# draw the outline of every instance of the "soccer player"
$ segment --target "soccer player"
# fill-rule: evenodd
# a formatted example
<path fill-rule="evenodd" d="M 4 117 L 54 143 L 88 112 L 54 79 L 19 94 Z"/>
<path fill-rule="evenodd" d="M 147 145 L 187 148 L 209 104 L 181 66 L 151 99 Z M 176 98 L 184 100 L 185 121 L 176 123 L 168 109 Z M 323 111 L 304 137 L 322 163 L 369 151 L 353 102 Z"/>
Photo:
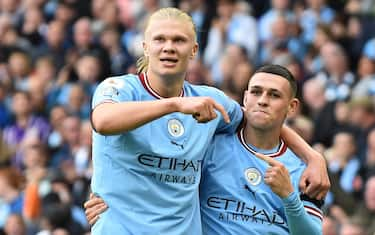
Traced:
<path fill-rule="evenodd" d="M 244 99 L 244 114 L 249 122 L 236 134 L 230 133 L 215 135 L 203 162 L 202 172 L 203 172 L 200 188 L 200 197 L 203 234 L 207 235 L 226 234 L 270 234 L 315 235 L 322 234 L 322 213 L 320 209 L 322 202 L 308 197 L 298 190 L 298 183 L 304 169 L 305 165 L 287 146 L 280 137 L 281 129 L 286 116 L 294 112 L 298 105 L 298 101 L 295 97 L 297 86 L 292 74 L 286 68 L 276 65 L 266 65 L 257 70 L 250 80 Z"/>
<path fill-rule="evenodd" d="M 95 130 L 93 134 L 93 166 L 92 191 L 104 199 L 108 207 L 91 229 L 93 234 L 201 234 L 201 226 L 198 191 L 201 174 L 201 164 L 204 155 L 215 133 L 234 133 L 242 119 L 242 111 L 239 105 L 215 88 L 204 86 L 194 86 L 184 81 L 189 60 L 194 58 L 197 52 L 196 33 L 190 16 L 176 8 L 163 8 L 151 15 L 145 29 L 144 56 L 138 65 L 141 74 L 108 78 L 99 85 L 93 97 L 92 123 Z M 293 132 L 285 128 L 284 138 L 309 162 L 302 184 L 307 190 L 321 198 L 326 192 L 329 184 L 325 170 L 325 164 L 305 142 Z"/>

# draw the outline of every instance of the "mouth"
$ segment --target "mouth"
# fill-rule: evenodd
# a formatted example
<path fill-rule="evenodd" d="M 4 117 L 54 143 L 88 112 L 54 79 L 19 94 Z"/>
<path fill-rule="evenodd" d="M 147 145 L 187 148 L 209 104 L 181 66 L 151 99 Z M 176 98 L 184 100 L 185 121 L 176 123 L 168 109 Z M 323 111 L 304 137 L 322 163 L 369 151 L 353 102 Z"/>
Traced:
<path fill-rule="evenodd" d="M 263 110 L 255 110 L 252 112 L 257 113 L 263 113 L 267 114 L 269 113 Z"/>
<path fill-rule="evenodd" d="M 161 58 L 160 60 L 161 62 L 176 63 L 178 62 L 178 59 L 174 58 Z"/>

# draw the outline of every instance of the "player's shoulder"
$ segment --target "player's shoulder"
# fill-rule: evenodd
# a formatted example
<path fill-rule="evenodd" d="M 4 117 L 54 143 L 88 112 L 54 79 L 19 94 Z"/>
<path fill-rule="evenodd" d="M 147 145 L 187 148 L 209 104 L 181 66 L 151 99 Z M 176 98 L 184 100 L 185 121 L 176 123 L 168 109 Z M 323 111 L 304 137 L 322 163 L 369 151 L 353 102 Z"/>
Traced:
<path fill-rule="evenodd" d="M 126 84 L 124 83 L 131 83 L 136 82 L 139 80 L 138 75 L 132 74 L 125 74 L 125 75 L 109 77 L 102 81 L 101 84 L 106 85 L 110 85 L 115 87 L 120 88 Z"/>
<path fill-rule="evenodd" d="M 305 166 L 305 164 L 298 155 L 297 155 L 288 147 L 285 152 L 282 156 L 280 160 L 284 163 L 290 171 L 298 169 L 303 169 Z"/>
<path fill-rule="evenodd" d="M 194 85 L 188 82 L 185 82 L 184 86 L 187 91 L 193 96 L 203 96 L 218 97 L 222 97 L 226 96 L 223 91 L 222 91 L 217 88 L 211 86 L 205 85 Z"/>
<path fill-rule="evenodd" d="M 214 135 L 212 139 L 211 144 L 216 145 L 220 147 L 232 145 L 232 142 L 237 138 L 237 134 L 235 133 L 231 133 L 221 132 L 223 133 L 218 133 Z"/>

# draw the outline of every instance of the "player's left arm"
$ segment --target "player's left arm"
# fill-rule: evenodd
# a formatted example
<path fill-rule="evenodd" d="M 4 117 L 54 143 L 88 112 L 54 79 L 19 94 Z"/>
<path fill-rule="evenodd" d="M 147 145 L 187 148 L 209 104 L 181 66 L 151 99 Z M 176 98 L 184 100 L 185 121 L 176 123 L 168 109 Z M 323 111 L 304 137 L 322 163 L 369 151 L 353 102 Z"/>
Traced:
<path fill-rule="evenodd" d="M 300 191 L 306 194 L 310 197 L 320 200 L 324 199 L 330 187 L 330 183 L 328 175 L 326 163 L 324 157 L 319 153 L 315 150 L 306 142 L 294 131 L 290 128 L 284 125 L 282 129 L 281 134 L 282 138 L 293 151 L 298 156 L 308 165 L 304 172 L 301 178 L 299 183 Z"/>
<path fill-rule="evenodd" d="M 297 191 L 293 187 L 288 170 L 286 168 L 282 163 L 270 157 L 260 154 L 255 155 L 268 163 L 270 167 L 266 171 L 264 177 L 265 183 L 270 186 L 271 190 L 282 199 L 289 229 L 291 235 L 297 235 L 301 234 L 308 235 L 317 235 L 322 234 L 322 213 L 318 206 L 319 201 L 309 198 L 308 196 L 300 197 Z"/>

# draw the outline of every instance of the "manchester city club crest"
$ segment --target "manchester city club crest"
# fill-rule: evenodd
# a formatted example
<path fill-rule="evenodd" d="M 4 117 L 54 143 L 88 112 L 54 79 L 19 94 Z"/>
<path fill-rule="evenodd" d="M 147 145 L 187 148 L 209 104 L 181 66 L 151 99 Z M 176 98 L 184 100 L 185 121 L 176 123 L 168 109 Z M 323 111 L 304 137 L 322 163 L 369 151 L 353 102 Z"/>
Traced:
<path fill-rule="evenodd" d="M 259 170 L 253 167 L 249 168 L 247 168 L 244 173 L 246 179 L 251 185 L 255 186 L 260 184 L 262 178 L 261 174 Z"/>
<path fill-rule="evenodd" d="M 183 135 L 184 133 L 184 127 L 181 122 L 177 119 L 170 119 L 168 122 L 168 132 L 174 137 L 179 137 Z"/>

